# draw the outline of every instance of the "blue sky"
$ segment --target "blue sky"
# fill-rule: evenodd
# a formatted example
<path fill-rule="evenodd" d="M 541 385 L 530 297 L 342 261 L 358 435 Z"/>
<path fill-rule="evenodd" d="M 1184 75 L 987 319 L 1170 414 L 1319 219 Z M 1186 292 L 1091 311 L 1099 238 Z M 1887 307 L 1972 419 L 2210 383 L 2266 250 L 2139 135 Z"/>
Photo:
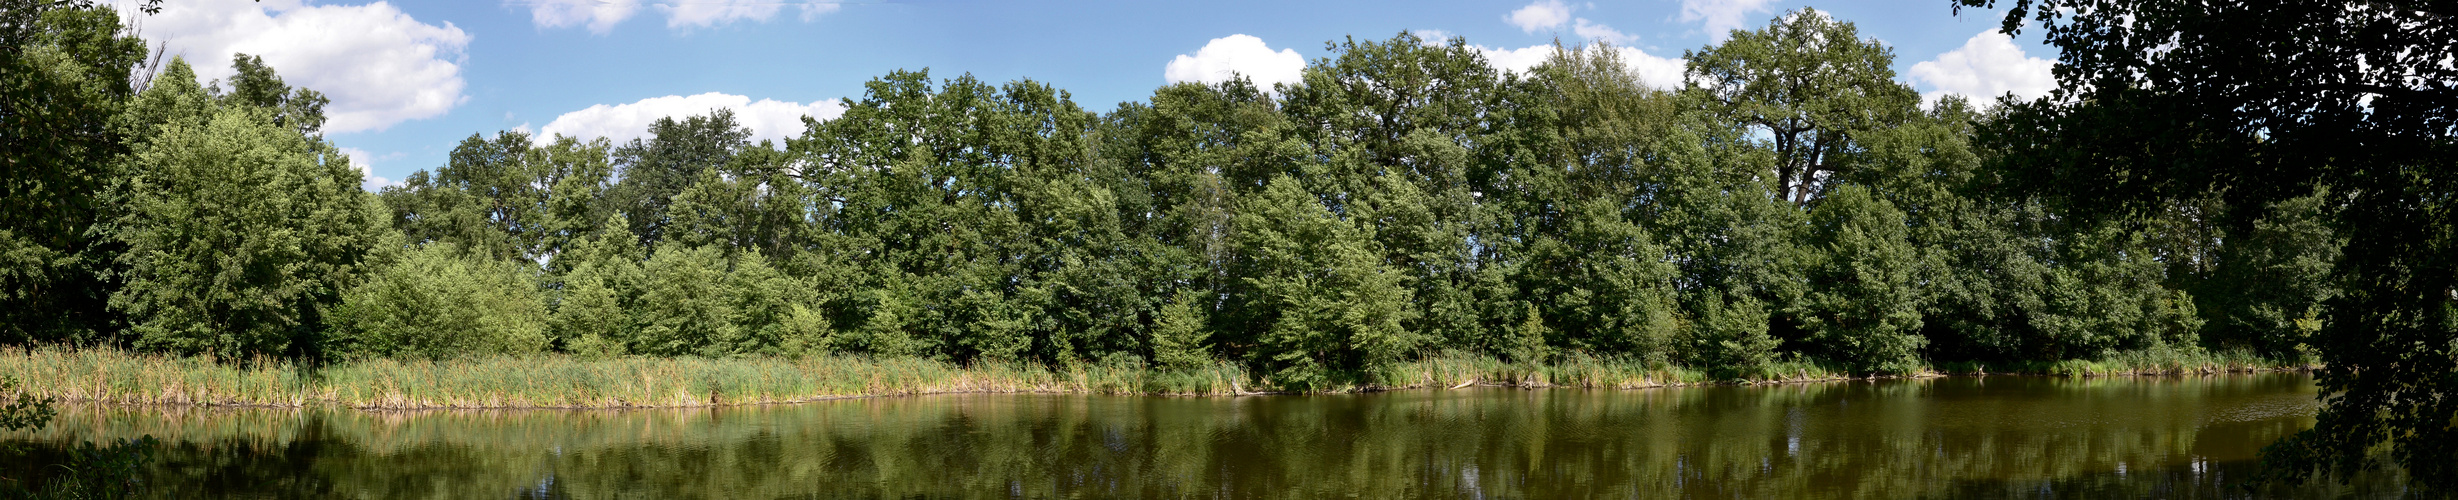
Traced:
<path fill-rule="evenodd" d="M 1515 1 L 1314 2 L 1244 2 L 1238 3 L 940 0 L 880 0 L 819 3 L 758 0 L 552 0 L 413 2 L 191 0 L 168 2 L 159 16 L 134 15 L 144 34 L 194 63 L 206 79 L 226 76 L 233 51 L 260 55 L 294 85 L 317 89 L 334 97 L 327 136 L 371 172 L 371 188 L 441 165 L 452 146 L 469 135 L 515 129 L 626 140 L 657 116 L 696 114 L 716 106 L 733 107 L 764 138 L 796 135 L 801 114 L 833 116 L 837 98 L 859 97 L 863 82 L 893 70 L 928 68 L 937 78 L 969 73 L 993 83 L 1031 77 L 1069 91 L 1086 108 L 1104 112 L 1176 79 L 1213 79 L 1234 71 L 1265 80 L 1289 78 L 1303 62 L 1329 55 L 1323 42 L 1348 36 L 1381 40 L 1402 31 L 1459 36 L 1484 49 L 1500 67 L 1524 66 L 1557 37 L 1569 43 L 1604 39 L 1631 49 L 1643 81 L 1677 79 L 1680 54 L 1719 41 L 1726 29 L 1756 29 L 1784 11 L 1815 6 L 1895 48 L 1898 77 L 1925 94 L 2038 95 L 2054 87 L 2046 72 L 2055 54 L 2032 35 L 2010 40 L 1994 33 L 1999 14 L 1973 10 L 1956 17 L 1947 1 L 1646 0 L 1622 2 Z"/>

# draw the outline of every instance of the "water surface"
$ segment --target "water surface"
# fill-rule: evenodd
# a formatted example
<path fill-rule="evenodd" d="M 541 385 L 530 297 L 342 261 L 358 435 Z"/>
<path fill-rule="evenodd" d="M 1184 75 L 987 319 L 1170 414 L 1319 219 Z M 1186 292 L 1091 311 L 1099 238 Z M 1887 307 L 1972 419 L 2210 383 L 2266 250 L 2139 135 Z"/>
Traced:
<path fill-rule="evenodd" d="M 2395 497 L 2398 480 L 2387 474 L 2295 489 L 2248 489 L 2261 446 L 2311 425 L 2316 406 L 2309 376 L 2298 374 L 2080 379 L 1999 377 L 1631 390 L 1422 390 L 1358 395 L 1185 398 L 1066 395 L 952 395 L 849 400 L 780 406 L 685 410 L 388 412 L 70 406 L 45 432 L 12 436 L 35 449 L 7 467 L 19 471 L 67 443 L 151 435 L 166 441 L 146 476 L 157 494 L 176 497 L 332 497 L 410 498 L 1135 497 L 1806 498 Z"/>

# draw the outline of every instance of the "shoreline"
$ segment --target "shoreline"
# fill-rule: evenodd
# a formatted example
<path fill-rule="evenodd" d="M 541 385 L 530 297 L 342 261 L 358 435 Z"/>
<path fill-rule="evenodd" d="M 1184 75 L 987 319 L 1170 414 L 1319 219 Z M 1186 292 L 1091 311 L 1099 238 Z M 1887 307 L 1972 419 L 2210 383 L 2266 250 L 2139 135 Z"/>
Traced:
<path fill-rule="evenodd" d="M 1772 385 L 1959 377 L 2020 376 L 2079 378 L 2204 375 L 2314 370 L 2312 365 L 2248 361 L 2243 358 L 2155 356 L 2151 359 L 2018 363 L 2011 371 L 1968 362 L 1906 375 L 1853 376 L 1812 363 L 1786 362 L 1740 380 L 1711 378 L 1700 371 L 1669 365 L 1574 357 L 1543 365 L 1515 364 L 1484 357 L 1449 355 L 1396 364 L 1373 373 L 1373 379 L 1400 383 L 1356 383 L 1314 392 L 1277 390 L 1228 362 L 1190 371 L 1168 372 L 1133 366 L 1082 366 L 1051 368 L 1021 364 L 957 365 L 929 360 L 825 356 L 798 358 L 622 358 L 593 360 L 561 355 L 442 361 L 367 360 L 311 370 L 264 360 L 240 368 L 206 359 L 130 353 L 111 349 L 38 349 L 0 349 L 0 375 L 22 380 L 22 392 L 67 403 L 119 406 L 222 408 L 341 408 L 369 412 L 481 410 L 533 411 L 678 409 L 797 404 L 886 397 L 976 394 L 1085 394 L 1160 397 L 1236 397 L 1269 395 L 1342 394 L 1470 388 L 1634 390 L 1722 385 Z"/>

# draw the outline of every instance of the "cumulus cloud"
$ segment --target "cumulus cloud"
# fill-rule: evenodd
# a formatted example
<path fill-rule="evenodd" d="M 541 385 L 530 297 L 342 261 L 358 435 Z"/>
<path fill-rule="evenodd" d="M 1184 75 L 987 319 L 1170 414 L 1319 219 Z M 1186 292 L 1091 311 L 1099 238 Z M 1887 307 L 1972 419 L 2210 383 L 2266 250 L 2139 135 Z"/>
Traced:
<path fill-rule="evenodd" d="M 1547 61 L 1556 49 L 1550 45 L 1539 45 L 1515 49 L 1494 48 L 1482 46 L 1473 47 L 1487 59 L 1489 65 L 1504 71 L 1523 74 L 1530 69 Z"/>
<path fill-rule="evenodd" d="M 1628 44 L 1636 40 L 1637 36 L 1622 32 L 1604 24 L 1595 22 L 1585 18 L 1576 18 L 1572 16 L 1573 7 L 1558 0 L 1539 0 L 1503 16 L 1505 21 L 1529 33 L 1558 29 L 1570 25 L 1574 34 L 1582 39 L 1606 41 L 1618 44 Z"/>
<path fill-rule="evenodd" d="M 1685 69 L 1684 62 L 1677 58 L 1659 57 L 1631 47 L 1612 46 L 1629 72 L 1643 84 L 1653 88 L 1667 90 L 1678 88 L 1682 85 Z M 1509 72 L 1523 74 L 1534 67 L 1547 61 L 1556 49 L 1550 45 L 1539 45 L 1513 49 L 1493 48 L 1481 46 L 1472 47 L 1481 53 L 1494 68 Z"/>
<path fill-rule="evenodd" d="M 1529 33 L 1558 28 L 1569 22 L 1571 18 L 1570 7 L 1559 0 L 1539 0 L 1505 15 L 1505 21 Z"/>
<path fill-rule="evenodd" d="M 185 57 L 203 79 L 226 79 L 236 72 L 229 65 L 235 52 L 259 56 L 291 86 L 317 90 L 331 99 L 324 130 L 334 134 L 383 129 L 399 122 L 438 116 L 464 101 L 465 84 L 460 71 L 471 36 L 449 22 L 438 25 L 422 23 L 384 1 L 354 6 L 304 4 L 299 0 L 195 0 L 166 3 L 159 14 L 148 16 L 126 8 L 149 40 L 168 44 L 168 53 Z"/>
<path fill-rule="evenodd" d="M 373 173 L 372 168 L 377 157 L 362 149 L 346 147 L 339 148 L 350 164 L 363 175 L 362 188 L 368 191 L 377 191 L 383 188 L 403 185 L 401 181 L 386 178 L 377 176 Z M 400 152 L 382 157 L 388 159 L 401 157 Z"/>
<path fill-rule="evenodd" d="M 653 97 L 630 103 L 613 105 L 601 104 L 563 114 L 538 130 L 547 137 L 558 135 L 582 139 L 605 138 L 618 143 L 644 137 L 650 124 L 660 118 L 682 118 L 706 114 L 718 108 L 731 109 L 740 123 L 752 131 L 752 140 L 781 140 L 798 136 L 804 132 L 803 116 L 824 120 L 832 119 L 844 112 L 840 102 L 822 101 L 805 104 L 767 99 L 754 101 L 746 96 L 710 92 L 696 95 Z"/>
<path fill-rule="evenodd" d="M 1592 22 L 1584 18 L 1576 19 L 1573 31 L 1579 37 L 1590 40 L 1606 41 L 1618 45 L 1629 44 L 1637 39 L 1636 35 L 1627 34 L 1602 24 Z"/>
<path fill-rule="evenodd" d="M 1169 83 L 1193 82 L 1214 83 L 1228 80 L 1234 75 L 1243 75 L 1259 87 L 1268 88 L 1277 83 L 1297 84 L 1300 80 L 1307 60 L 1293 49 L 1272 50 L 1259 38 L 1242 34 L 1234 34 L 1229 36 L 1213 39 L 1192 55 L 1179 55 L 1166 66 L 1164 76 Z"/>
<path fill-rule="evenodd" d="M 797 5 L 801 19 L 807 22 L 839 9 L 841 4 L 829 1 L 795 2 L 780 2 L 772 0 L 669 0 L 648 2 L 666 15 L 668 28 L 710 27 L 738 21 L 763 22 L 775 17 L 789 5 Z M 638 11 L 643 2 L 639 0 L 505 0 L 507 5 L 529 5 L 535 26 L 554 28 L 584 25 L 592 32 L 603 34 Z"/>
<path fill-rule="evenodd" d="M 533 24 L 541 27 L 556 28 L 584 25 L 592 32 L 603 34 L 638 10 L 640 4 L 635 0 L 507 0 L 507 3 L 525 3 L 530 6 Z"/>
<path fill-rule="evenodd" d="M 2030 56 L 2008 36 L 1996 30 L 1989 30 L 1972 37 L 1962 47 L 1941 54 L 1935 59 L 1914 64 L 1909 70 L 1909 78 L 1929 88 L 1923 95 L 1924 101 L 1932 103 L 1947 94 L 1963 95 L 1977 102 L 1987 102 L 2008 93 L 2027 99 L 2041 97 L 2058 88 L 2052 70 L 2055 63 L 2049 60 Z"/>
<path fill-rule="evenodd" d="M 1685 22 L 1701 22 L 1702 28 L 1715 42 L 1720 43 L 1728 38 L 1730 31 L 1753 23 L 1759 20 L 1750 18 L 1753 14 L 1770 11 L 1774 0 L 1682 0 L 1682 13 L 1680 19 Z"/>

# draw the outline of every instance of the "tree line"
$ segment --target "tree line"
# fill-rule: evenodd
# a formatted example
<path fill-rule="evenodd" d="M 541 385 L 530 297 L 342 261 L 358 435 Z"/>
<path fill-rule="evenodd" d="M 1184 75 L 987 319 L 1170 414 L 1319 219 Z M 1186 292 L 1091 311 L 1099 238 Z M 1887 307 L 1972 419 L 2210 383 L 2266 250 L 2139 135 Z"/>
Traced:
<path fill-rule="evenodd" d="M 1498 70 L 1461 39 L 1338 40 L 1291 85 L 1177 83 L 1104 112 L 1085 109 L 1051 85 L 899 71 L 872 80 L 843 113 L 783 142 L 757 142 L 727 110 L 660 122 L 626 143 L 505 132 L 471 135 L 441 165 L 376 194 L 319 131 L 326 99 L 241 54 L 228 81 L 200 82 L 186 61 L 151 56 L 110 10 L 81 1 L 0 4 L 0 344 L 106 346 L 231 359 L 335 360 L 553 352 L 592 356 L 780 356 L 826 353 L 1045 364 L 1124 363 L 1171 369 L 1231 362 L 1292 389 L 1356 381 L 1383 363 L 1448 352 L 1534 362 L 1584 356 L 1690 366 L 1728 377 L 1754 377 L 1779 360 L 1829 363 L 1860 374 L 1905 373 L 1936 362 L 2085 360 L 2135 350 L 2244 350 L 2282 361 L 2321 361 L 2322 424 L 2270 451 L 2293 470 L 2348 475 L 2377 466 L 2370 449 L 2384 441 L 2418 484 L 2446 486 L 2458 367 L 2458 266 L 2451 263 L 2452 102 L 2448 11 L 2413 1 L 2268 8 L 2157 0 L 2012 0 L 2003 31 L 2035 30 L 2060 49 L 2058 93 L 2041 99 L 1924 100 L 1892 74 L 1893 51 L 1845 22 L 1806 8 L 1684 54 L 1687 82 L 1675 90 L 1642 86 L 1608 45 L 1566 47 L 1526 72 Z"/>
<path fill-rule="evenodd" d="M 1299 388 L 1353 378 L 1380 364 L 1451 350 L 1539 363 L 1563 355 L 1633 358 L 1750 377 L 1778 358 L 1820 360 L 1860 373 L 1911 373 L 1930 361 L 2083 359 L 2137 349 L 2250 349 L 2275 357 L 2304 357 L 2339 238 L 2314 218 L 2326 192 L 2278 202 L 2245 237 L 2221 238 L 2219 224 L 2237 211 L 2218 198 L 2183 200 L 2137 216 L 2084 218 L 2013 188 L 2027 173 L 1988 160 L 2008 149 L 1975 140 L 2003 114 L 1953 97 L 1927 104 L 1892 73 L 1892 50 L 1823 13 L 1806 9 L 1686 54 L 1691 84 L 1671 91 L 1642 86 L 1609 45 L 1568 47 L 1524 74 L 1494 68 L 1461 39 L 1340 40 L 1295 83 L 1264 89 L 1244 80 L 1170 85 L 1105 113 L 1083 109 L 1065 91 L 1029 80 L 998 84 L 903 70 L 872 80 L 842 114 L 782 143 L 756 142 L 728 110 L 656 122 L 628 143 L 504 132 L 471 135 L 441 165 L 376 194 L 359 190 L 359 174 L 319 132 L 324 100 L 243 54 L 229 82 L 200 82 L 184 59 L 132 76 L 145 51 L 104 8 L 51 10 L 17 28 L 34 33 L 12 59 L 11 160 L 9 227 L 11 342 L 113 344 L 170 353 L 322 359 L 547 352 L 593 355 L 717 356 L 837 353 L 1043 363 L 1132 362 L 1174 368 L 1232 361 Z"/>

